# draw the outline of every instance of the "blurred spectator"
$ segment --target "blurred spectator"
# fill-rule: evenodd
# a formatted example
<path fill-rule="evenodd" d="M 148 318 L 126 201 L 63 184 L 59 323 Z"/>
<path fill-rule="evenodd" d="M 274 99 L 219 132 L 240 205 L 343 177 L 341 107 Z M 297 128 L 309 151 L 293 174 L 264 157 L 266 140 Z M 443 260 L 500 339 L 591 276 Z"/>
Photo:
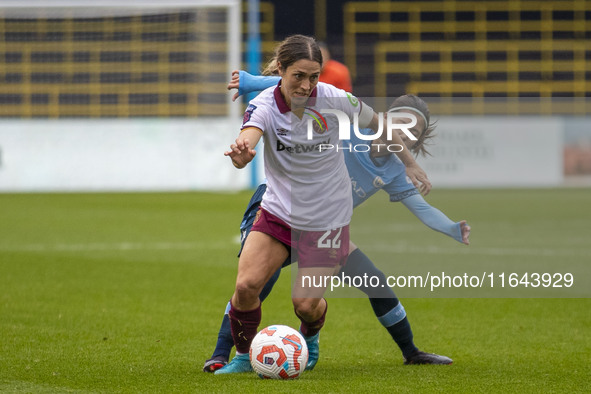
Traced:
<path fill-rule="evenodd" d="M 582 144 L 577 146 L 573 145 L 567 145 L 564 149 L 564 175 L 591 175 L 591 145 L 587 144 Z"/>
<path fill-rule="evenodd" d="M 329 50 L 326 44 L 322 42 L 318 42 L 322 53 L 323 61 L 322 71 L 319 77 L 319 81 L 330 84 L 340 89 L 350 92 L 352 91 L 352 84 L 349 70 L 345 65 L 332 59 L 331 58 Z"/>

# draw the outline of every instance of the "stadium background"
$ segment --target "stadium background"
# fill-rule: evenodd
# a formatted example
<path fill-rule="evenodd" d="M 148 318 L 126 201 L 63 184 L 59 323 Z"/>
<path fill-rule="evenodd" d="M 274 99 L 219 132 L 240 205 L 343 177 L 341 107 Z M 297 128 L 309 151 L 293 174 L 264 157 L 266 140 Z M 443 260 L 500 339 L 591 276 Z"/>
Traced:
<path fill-rule="evenodd" d="M 590 77 L 587 65 L 591 56 L 585 43 L 590 37 L 591 6 L 588 1 L 509 1 L 505 0 L 479 1 L 446 0 L 436 1 L 382 1 L 304 0 L 298 3 L 261 1 L 259 7 L 263 60 L 269 58 L 275 43 L 290 34 L 299 33 L 313 35 L 329 44 L 335 58 L 347 64 L 354 77 L 354 89 L 358 96 L 395 96 L 411 91 L 427 96 L 512 97 L 588 97 L 591 89 L 586 82 Z M 228 79 L 224 69 L 227 15 L 220 9 L 193 13 L 180 9 L 176 12 L 147 12 L 143 15 L 117 15 L 116 9 L 101 15 L 89 8 L 86 14 L 65 11 L 54 17 L 32 12 L 17 20 L 8 14 L 1 19 L 3 36 L 1 51 L 3 67 L 1 113 L 3 117 L 195 116 L 225 114 L 223 84 Z M 246 49 L 247 5 L 244 1 L 243 33 Z M 114 91 L 130 87 L 131 93 L 124 99 Z M 174 84 L 188 84 L 184 90 Z"/>
<path fill-rule="evenodd" d="M 5 6 L 1 20 L 0 63 L 0 119 L 4 124 L 0 148 L 0 190 L 97 190 L 238 189 L 255 185 L 262 177 L 261 169 L 236 174 L 210 153 L 223 148 L 237 125 L 226 117 L 240 113 L 243 107 L 231 104 L 225 89 L 231 65 L 230 15 L 225 8 L 204 8 L 197 12 L 181 6 L 146 12 L 85 8 L 53 10 L 33 6 L 17 12 Z M 591 52 L 588 44 L 591 34 L 591 2 L 587 1 L 374 1 L 305 0 L 299 3 L 262 1 L 259 5 L 260 58 L 254 57 L 260 64 L 270 57 L 275 43 L 291 33 L 311 34 L 328 43 L 335 59 L 344 62 L 352 72 L 354 93 L 360 97 L 395 97 L 407 91 L 429 99 L 432 113 L 438 118 L 443 137 L 454 115 L 556 116 L 564 123 L 546 132 L 557 137 L 560 152 L 552 154 L 557 175 L 545 182 L 531 182 L 535 186 L 587 183 L 591 170 L 591 127 L 587 121 Z M 85 168 L 96 179 L 111 177 L 116 168 L 129 167 L 129 173 L 111 181 L 79 181 L 74 174 L 64 183 L 67 168 Z M 253 52 L 249 48 L 248 3 L 242 2 L 242 68 L 249 69 Z M 133 167 L 143 179 L 155 173 L 185 174 L 184 178 L 166 182 L 157 177 L 134 183 Z M 219 179 L 197 180 L 206 161 L 221 172 Z M 166 170 L 149 169 L 148 151 L 160 151 L 158 162 L 171 164 Z M 179 152 L 175 145 L 203 147 L 201 160 L 192 159 L 190 151 Z M 163 147 L 145 145 L 145 129 L 154 130 Z M 45 166 L 49 178 L 35 180 L 35 168 L 25 168 L 32 163 Z M 544 147 L 529 146 L 520 155 L 550 150 L 548 144 Z M 213 127 L 220 140 L 212 142 L 203 129 Z M 117 150 L 117 139 L 125 146 L 136 146 L 135 156 L 125 149 Z M 487 161 L 487 167 L 507 172 L 501 164 Z M 61 159 L 73 149 L 76 153 L 69 162 Z M 449 161 L 437 164 L 437 168 L 458 166 Z M 435 173 L 435 180 L 445 187 L 449 183 Z M 106 149 L 112 157 L 97 164 Z M 117 134 L 105 136 L 105 129 L 120 130 Z M 461 174 L 451 172 L 446 177 L 462 178 Z M 458 184 L 470 187 L 470 178 Z M 184 158 L 182 163 L 174 163 L 175 156 Z M 473 153 L 487 148 L 472 146 Z M 88 135 L 77 132 L 87 126 Z M 98 168 L 113 166 L 101 174 Z M 52 125 L 63 132 L 52 133 Z M 509 181 L 491 186 L 512 185 Z M 517 127 L 528 129 L 526 121 Z M 537 140 L 534 134 L 523 139 Z M 191 130 L 200 129 L 198 138 Z M 535 171 L 536 165 L 523 171 Z M 128 138 L 129 129 L 136 133 Z"/>
<path fill-rule="evenodd" d="M 238 114 L 245 103 L 231 105 L 225 88 L 228 77 L 228 14 L 216 7 L 197 12 L 181 7 L 146 13 L 120 13 L 123 2 L 95 0 L 92 5 L 111 2 L 113 10 L 71 7 L 52 12 L 42 7 L 28 7 L 18 17 L 5 10 L 48 1 L 0 1 L 0 338 L 0 392 L 344 392 L 588 392 L 590 339 L 589 291 L 591 135 L 588 115 L 591 1 L 261 1 L 259 17 L 264 62 L 276 42 L 291 33 L 313 34 L 329 43 L 336 59 L 345 62 L 354 74 L 354 91 L 360 96 L 394 96 L 406 91 L 425 96 L 439 125 L 434 156 L 423 162 L 431 177 L 443 168 L 448 178 L 437 178 L 427 201 L 456 220 L 465 219 L 474 227 L 469 248 L 425 228 L 411 213 L 383 196 L 371 199 L 355 211 L 352 237 L 388 275 L 425 266 L 433 272 L 455 268 L 493 272 L 575 272 L 575 289 L 535 289 L 520 284 L 518 289 L 498 288 L 489 298 L 477 288 L 458 298 L 417 297 L 398 288 L 420 349 L 448 355 L 455 360 L 451 368 L 408 368 L 363 299 L 330 299 L 330 314 L 322 335 L 322 360 L 316 369 L 294 382 L 265 382 L 252 375 L 225 378 L 200 372 L 204 360 L 211 355 L 221 315 L 235 280 L 238 224 L 251 192 L 252 172 L 235 170 L 221 154 L 235 137 L 241 120 L 226 117 L 232 107 Z M 290 299 L 289 274 L 285 274 L 264 307 L 263 323 L 297 325 Z M 247 23 L 241 25 L 242 66 L 247 67 Z M 240 16 L 247 22 L 247 4 L 243 1 Z"/>

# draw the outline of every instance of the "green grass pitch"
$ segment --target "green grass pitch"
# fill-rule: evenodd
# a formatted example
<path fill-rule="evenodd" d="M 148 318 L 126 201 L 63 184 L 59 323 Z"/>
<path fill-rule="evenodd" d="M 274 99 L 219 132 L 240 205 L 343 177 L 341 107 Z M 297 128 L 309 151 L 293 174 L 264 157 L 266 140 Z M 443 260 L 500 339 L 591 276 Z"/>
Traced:
<path fill-rule="evenodd" d="M 377 322 L 366 299 L 330 299 L 326 325 L 321 334 L 321 357 L 316 369 L 293 381 L 264 381 L 252 374 L 236 376 L 215 376 L 201 371 L 204 360 L 211 354 L 224 307 L 233 290 L 237 263 L 237 229 L 250 193 L 231 194 L 197 193 L 141 194 L 0 194 L 0 392 L 32 393 L 297 392 L 588 392 L 591 375 L 591 303 L 589 298 L 404 298 L 404 290 L 397 291 L 405 306 L 419 348 L 446 355 L 455 359 L 452 366 L 403 366 L 401 354 L 385 330 Z M 456 220 L 466 218 L 473 227 L 472 244 L 467 248 L 423 226 L 399 204 L 391 204 L 384 193 L 356 210 L 351 236 L 388 273 L 396 272 L 395 262 L 407 264 L 429 260 L 444 267 L 458 260 L 501 266 L 530 260 L 558 269 L 581 261 L 591 263 L 591 189 L 549 190 L 433 190 L 427 200 Z M 263 309 L 263 325 L 278 323 L 298 327 L 289 296 L 289 271 L 285 272 Z M 354 229 L 360 217 L 375 218 L 376 232 L 391 234 L 396 256 L 371 251 L 372 234 Z"/>

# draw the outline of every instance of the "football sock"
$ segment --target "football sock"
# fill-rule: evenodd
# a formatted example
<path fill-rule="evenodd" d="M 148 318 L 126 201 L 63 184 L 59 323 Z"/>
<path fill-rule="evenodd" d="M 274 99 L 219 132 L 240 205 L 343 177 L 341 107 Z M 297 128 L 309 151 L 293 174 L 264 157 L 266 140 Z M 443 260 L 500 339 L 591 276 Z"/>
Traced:
<path fill-rule="evenodd" d="M 229 313 L 229 318 L 231 327 L 232 337 L 238 353 L 248 353 L 252 340 L 257 333 L 257 330 L 261 320 L 261 307 L 259 303 L 258 307 L 250 311 L 238 311 L 232 304 Z"/>
<path fill-rule="evenodd" d="M 343 274 L 351 276 L 361 276 L 365 275 L 379 277 L 379 284 L 375 287 L 359 287 L 359 289 L 368 295 L 372 307 L 376 316 L 382 325 L 386 328 L 405 356 L 418 350 L 414 344 L 413 339 L 413 334 L 404 309 L 402 305 L 391 288 L 387 286 L 386 277 L 360 249 L 356 249 L 349 256 L 345 265 L 342 270 Z"/>
<path fill-rule="evenodd" d="M 311 322 L 305 321 L 296 311 L 296 316 L 300 319 L 301 323 L 300 328 L 300 332 L 306 337 L 310 337 L 316 335 L 324 325 L 327 308 L 327 302 L 325 309 L 321 317 L 315 321 Z"/>
<path fill-rule="evenodd" d="M 230 320 L 228 314 L 232 304 L 228 302 L 224 315 L 221 326 L 218 333 L 218 339 L 212 357 L 221 356 L 227 359 L 229 358 L 234 342 L 232 337 Z M 278 269 L 265 285 L 259 297 L 262 302 L 268 295 L 271 291 L 280 274 L 281 269 Z"/>
<path fill-rule="evenodd" d="M 376 284 L 372 282 L 373 286 L 369 285 L 368 281 L 363 281 L 362 286 L 356 287 L 370 298 L 396 298 L 395 294 L 387 284 L 386 277 L 360 249 L 356 249 L 348 256 L 346 264 L 343 267 L 339 274 L 348 277 L 352 277 L 351 281 L 354 282 L 354 277 L 376 277 L 380 281 Z M 391 307 L 382 312 L 382 314 L 386 313 Z"/>
<path fill-rule="evenodd" d="M 234 342 L 232 337 L 230 320 L 228 314 L 232 304 L 228 302 L 224 315 L 220 329 L 219 329 L 217 342 L 212 357 L 221 356 L 227 359 L 229 358 Z M 271 291 L 280 274 L 281 269 L 278 269 L 265 285 L 259 297 L 262 302 L 268 295 Z"/>
<path fill-rule="evenodd" d="M 232 347 L 234 346 L 234 342 L 232 337 L 231 330 L 230 320 L 228 315 L 230 307 L 231 307 L 230 302 L 228 302 L 224 316 L 222 322 L 218 335 L 218 339 L 212 357 L 221 356 L 227 359 L 229 359 Z"/>
<path fill-rule="evenodd" d="M 401 350 L 405 357 L 417 351 L 418 350 L 413 341 L 413 334 L 404 308 L 400 302 L 396 298 L 396 305 L 384 314 L 380 315 L 376 314 L 380 322 L 388 331 Z M 393 299 L 370 299 L 374 312 L 383 310 L 392 304 Z"/>

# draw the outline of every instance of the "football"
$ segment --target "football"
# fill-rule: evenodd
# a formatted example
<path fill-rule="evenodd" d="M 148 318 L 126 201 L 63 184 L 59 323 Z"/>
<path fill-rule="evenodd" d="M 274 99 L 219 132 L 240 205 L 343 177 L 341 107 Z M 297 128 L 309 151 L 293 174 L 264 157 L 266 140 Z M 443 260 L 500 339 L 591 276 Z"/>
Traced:
<path fill-rule="evenodd" d="M 290 327 L 283 325 L 273 325 L 267 327 L 262 330 L 254 337 L 249 351 L 250 361 L 254 371 L 262 378 L 267 379 L 295 379 L 304 371 L 308 360 L 308 350 L 307 345 L 302 335 L 297 331 Z"/>

